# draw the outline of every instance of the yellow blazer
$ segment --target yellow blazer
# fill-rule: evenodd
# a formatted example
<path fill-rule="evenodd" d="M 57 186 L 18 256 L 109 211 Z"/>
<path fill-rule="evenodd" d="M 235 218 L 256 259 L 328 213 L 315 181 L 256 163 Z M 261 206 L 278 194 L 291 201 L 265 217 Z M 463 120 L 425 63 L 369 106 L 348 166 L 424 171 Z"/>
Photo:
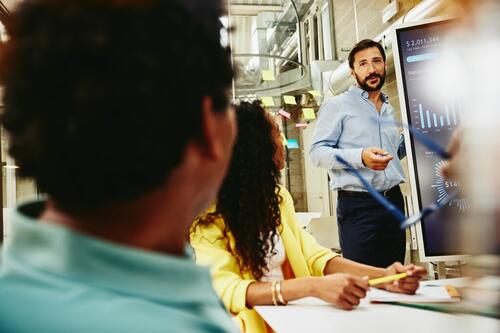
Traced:
<path fill-rule="evenodd" d="M 266 332 L 265 323 L 255 310 L 246 307 L 246 291 L 249 284 L 256 281 L 251 272 L 242 272 L 235 258 L 228 250 L 228 245 L 233 250 L 235 246 L 235 239 L 229 232 L 226 239 L 223 235 L 224 223 L 223 219 L 217 219 L 211 226 L 199 227 L 190 234 L 190 241 L 196 256 L 196 262 L 201 265 L 210 266 L 214 287 L 216 291 L 228 310 L 236 317 L 242 331 L 251 333 Z M 337 254 L 328 249 L 319 245 L 314 238 L 300 227 L 296 217 L 291 194 L 282 186 L 279 192 L 283 200 L 280 206 L 282 226 L 280 232 L 285 249 L 287 258 L 296 277 L 323 276 L 323 271 L 327 262 Z"/>

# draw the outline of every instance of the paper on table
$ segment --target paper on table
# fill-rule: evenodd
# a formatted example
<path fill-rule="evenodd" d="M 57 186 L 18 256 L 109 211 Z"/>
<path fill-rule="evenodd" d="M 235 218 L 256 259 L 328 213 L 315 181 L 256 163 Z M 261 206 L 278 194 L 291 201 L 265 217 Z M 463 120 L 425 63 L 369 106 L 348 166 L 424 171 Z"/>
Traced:
<path fill-rule="evenodd" d="M 371 288 L 366 298 L 371 302 L 389 302 L 412 303 L 446 303 L 459 301 L 460 299 L 455 297 L 451 297 L 444 286 L 421 286 L 414 295 L 410 295 L 398 293 L 394 293 L 375 288 Z"/>
<path fill-rule="evenodd" d="M 331 304 L 320 299 L 315 297 L 303 297 L 305 298 L 298 299 L 288 302 L 289 305 L 313 305 L 315 306 L 320 305 L 324 305 L 331 306 Z"/>

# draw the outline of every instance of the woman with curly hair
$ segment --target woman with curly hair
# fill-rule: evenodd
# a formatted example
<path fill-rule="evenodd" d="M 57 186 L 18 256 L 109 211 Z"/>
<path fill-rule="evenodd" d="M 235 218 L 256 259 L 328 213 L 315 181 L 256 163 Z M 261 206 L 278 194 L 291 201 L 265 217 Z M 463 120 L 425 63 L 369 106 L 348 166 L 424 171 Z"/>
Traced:
<path fill-rule="evenodd" d="M 357 263 L 341 257 L 330 250 L 319 245 L 312 236 L 298 226 L 291 196 L 285 188 L 279 185 L 280 171 L 284 166 L 284 149 L 279 129 L 273 119 L 258 103 L 241 102 L 236 109 L 238 134 L 230 167 L 218 196 L 216 205 L 208 212 L 196 220 L 191 229 L 190 239 L 198 264 L 211 266 L 215 289 L 230 312 L 238 317 L 241 329 L 246 332 L 265 332 L 271 330 L 252 307 L 258 305 L 283 305 L 292 300 L 308 296 L 314 296 L 344 309 L 351 310 L 365 297 L 368 286 L 368 278 L 394 274 L 407 271 L 411 276 L 396 283 L 381 286 L 394 292 L 414 293 L 418 286 L 418 281 L 425 270 L 411 265 L 403 266 L 398 262 L 385 269 Z"/>

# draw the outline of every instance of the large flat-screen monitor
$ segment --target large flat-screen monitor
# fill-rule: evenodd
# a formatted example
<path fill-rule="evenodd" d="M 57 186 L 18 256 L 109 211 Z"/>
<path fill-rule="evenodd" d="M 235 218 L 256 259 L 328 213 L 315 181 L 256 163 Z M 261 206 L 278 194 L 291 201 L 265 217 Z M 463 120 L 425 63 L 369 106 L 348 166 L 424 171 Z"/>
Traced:
<path fill-rule="evenodd" d="M 396 75 L 403 123 L 408 124 L 446 149 L 453 131 L 460 125 L 460 103 L 457 99 L 448 97 L 440 92 L 433 75 L 437 64 L 441 61 L 442 47 L 448 33 L 453 27 L 456 21 L 449 19 L 438 19 L 402 25 L 395 28 L 392 40 Z M 409 168 L 410 185 L 412 192 L 412 207 L 414 213 L 419 211 L 437 201 L 441 201 L 459 189 L 459 183 L 445 179 L 439 171 L 444 160 L 423 145 L 405 128 L 406 145 Z M 422 261 L 462 260 L 465 254 L 456 240 L 458 233 L 454 220 L 468 208 L 467 198 L 457 197 L 438 212 L 422 220 L 416 226 L 420 257 Z"/>

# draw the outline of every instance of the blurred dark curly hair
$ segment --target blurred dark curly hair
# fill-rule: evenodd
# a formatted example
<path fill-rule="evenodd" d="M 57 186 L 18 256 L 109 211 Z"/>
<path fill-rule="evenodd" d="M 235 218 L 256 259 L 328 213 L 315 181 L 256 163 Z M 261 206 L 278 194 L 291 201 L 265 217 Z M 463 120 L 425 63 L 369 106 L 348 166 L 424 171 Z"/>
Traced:
<path fill-rule="evenodd" d="M 220 1 L 165 0 L 30 0 L 22 3 L 5 23 L 10 40 L 0 49 L 0 77 L 4 86 L 2 123 L 10 138 L 10 152 L 20 167 L 21 174 L 35 179 L 40 189 L 46 192 L 62 210 L 84 210 L 132 200 L 162 185 L 181 160 L 187 144 L 190 140 L 202 139 L 201 127 L 202 101 L 205 96 L 211 96 L 215 112 L 224 112 L 228 105 L 227 92 L 233 76 L 229 49 L 221 46 L 220 33 L 222 26 L 219 19 L 224 9 Z"/>
<path fill-rule="evenodd" d="M 192 230 L 214 223 L 215 219 L 222 218 L 225 223 L 225 238 L 230 231 L 235 239 L 235 249 L 228 248 L 238 260 L 241 270 L 251 272 L 256 279 L 260 279 L 266 272 L 267 265 L 266 258 L 270 251 L 274 251 L 274 236 L 278 233 L 278 229 L 281 225 L 280 206 L 282 199 L 279 193 L 279 184 L 280 171 L 273 159 L 277 148 L 273 135 L 274 125 L 259 102 L 250 103 L 242 101 L 236 108 L 238 134 L 230 167 L 218 196 L 215 211 L 199 218 L 194 224 Z"/>

